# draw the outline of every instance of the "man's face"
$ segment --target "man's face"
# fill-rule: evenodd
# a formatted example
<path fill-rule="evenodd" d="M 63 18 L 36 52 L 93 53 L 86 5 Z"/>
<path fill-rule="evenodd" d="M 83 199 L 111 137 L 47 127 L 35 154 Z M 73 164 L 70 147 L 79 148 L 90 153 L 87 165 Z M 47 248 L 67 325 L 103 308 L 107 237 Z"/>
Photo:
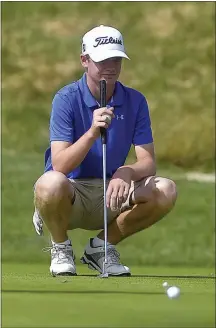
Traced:
<path fill-rule="evenodd" d="M 118 79 L 120 74 L 121 68 L 122 58 L 120 57 L 116 57 L 110 58 L 100 62 L 95 62 L 88 56 L 82 56 L 81 54 L 81 60 L 82 64 L 87 70 L 88 75 L 90 76 L 93 81 L 98 82 L 103 78 L 107 81 L 107 84 L 114 84 Z"/>

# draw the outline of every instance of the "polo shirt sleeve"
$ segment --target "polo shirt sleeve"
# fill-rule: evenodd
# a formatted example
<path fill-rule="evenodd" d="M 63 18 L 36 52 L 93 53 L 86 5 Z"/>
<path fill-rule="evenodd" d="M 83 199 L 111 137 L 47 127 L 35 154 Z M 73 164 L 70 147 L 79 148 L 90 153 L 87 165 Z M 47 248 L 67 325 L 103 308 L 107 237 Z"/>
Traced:
<path fill-rule="evenodd" d="M 151 123 L 148 106 L 146 99 L 143 97 L 138 110 L 136 119 L 134 135 L 133 136 L 133 141 L 132 141 L 134 145 L 139 145 L 148 144 L 153 142 L 153 138 L 152 134 Z"/>
<path fill-rule="evenodd" d="M 73 143 L 73 136 L 74 132 L 73 121 L 71 106 L 71 105 L 67 97 L 67 96 L 57 93 L 54 98 L 52 104 L 52 108 L 50 120 L 50 142 L 53 141 L 64 141 Z"/>

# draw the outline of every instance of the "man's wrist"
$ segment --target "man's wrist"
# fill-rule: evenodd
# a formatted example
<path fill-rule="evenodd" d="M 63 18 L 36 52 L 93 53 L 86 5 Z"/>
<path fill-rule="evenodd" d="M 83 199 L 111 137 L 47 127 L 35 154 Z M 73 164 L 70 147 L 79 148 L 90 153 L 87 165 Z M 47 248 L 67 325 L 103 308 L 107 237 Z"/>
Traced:
<path fill-rule="evenodd" d="M 118 168 L 114 174 L 114 176 L 117 175 L 124 174 L 128 174 L 126 175 L 130 176 L 130 177 L 132 181 L 133 173 L 133 169 L 129 166 L 122 166 Z"/>
<path fill-rule="evenodd" d="M 95 140 L 99 137 L 100 133 L 99 131 L 96 131 L 91 128 L 86 132 L 86 136 L 87 135 L 89 139 Z"/>

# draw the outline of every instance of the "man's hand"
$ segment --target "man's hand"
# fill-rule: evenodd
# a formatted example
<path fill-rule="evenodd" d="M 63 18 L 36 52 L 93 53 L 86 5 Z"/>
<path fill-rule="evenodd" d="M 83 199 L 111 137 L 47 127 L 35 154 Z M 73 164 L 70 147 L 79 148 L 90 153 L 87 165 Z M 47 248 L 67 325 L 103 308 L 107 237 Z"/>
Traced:
<path fill-rule="evenodd" d="M 42 236 L 43 234 L 43 222 L 39 215 L 39 214 L 35 208 L 35 210 L 33 216 L 33 223 L 36 231 L 39 236 Z"/>
<path fill-rule="evenodd" d="M 113 113 L 114 108 L 112 107 L 108 108 L 104 107 L 103 108 L 95 109 L 93 113 L 93 117 L 92 124 L 90 129 L 94 136 L 99 137 L 100 133 L 100 128 L 105 128 L 107 129 L 111 123 L 112 119 L 116 116 Z"/>
<path fill-rule="evenodd" d="M 111 180 L 107 189 L 106 196 L 106 203 L 108 208 L 110 207 L 112 211 L 116 211 L 116 210 L 121 208 L 121 206 L 127 199 L 129 192 L 131 184 L 132 176 L 132 169 L 128 167 L 120 167 L 114 174 Z"/>

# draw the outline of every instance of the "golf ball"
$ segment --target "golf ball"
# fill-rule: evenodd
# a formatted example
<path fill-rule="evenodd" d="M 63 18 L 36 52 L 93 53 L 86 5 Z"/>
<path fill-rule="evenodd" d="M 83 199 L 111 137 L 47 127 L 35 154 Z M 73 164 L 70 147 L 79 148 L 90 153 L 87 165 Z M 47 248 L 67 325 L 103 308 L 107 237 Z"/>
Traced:
<path fill-rule="evenodd" d="M 166 282 L 164 282 L 163 285 L 164 288 L 168 287 L 168 283 Z"/>
<path fill-rule="evenodd" d="M 170 287 L 167 289 L 167 296 L 171 299 L 175 299 L 179 297 L 180 295 L 180 289 L 178 287 L 174 286 Z"/>

